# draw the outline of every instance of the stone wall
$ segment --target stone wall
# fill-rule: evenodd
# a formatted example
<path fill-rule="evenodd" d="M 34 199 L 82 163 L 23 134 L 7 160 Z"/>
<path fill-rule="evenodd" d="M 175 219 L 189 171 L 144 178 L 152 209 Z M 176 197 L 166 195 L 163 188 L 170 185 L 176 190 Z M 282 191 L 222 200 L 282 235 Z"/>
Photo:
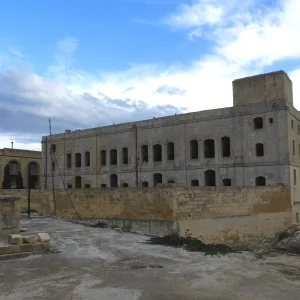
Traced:
<path fill-rule="evenodd" d="M 188 228 L 195 237 L 201 236 L 203 240 L 208 242 L 253 239 L 272 234 L 279 229 L 283 228 L 292 222 L 290 189 L 284 185 L 276 187 L 236 188 L 231 187 L 221 188 L 203 188 L 167 187 L 145 188 L 95 189 L 74 189 L 66 191 L 62 190 L 55 190 L 56 206 L 56 214 L 61 217 L 71 219 L 80 219 L 93 221 L 101 220 L 113 225 L 121 225 L 125 221 L 132 220 L 135 230 L 155 234 L 164 234 L 178 226 L 182 235 Z M 50 214 L 54 212 L 53 190 L 31 190 L 31 208 L 44 215 Z M 20 190 L 21 208 L 27 209 L 27 197 L 26 190 Z M 9 194 L 13 191 L 2 190 L 2 193 Z"/>
<path fill-rule="evenodd" d="M 19 197 L 17 196 L 6 196 L 0 195 L 0 235 L 4 235 L 14 233 L 19 233 L 20 231 L 20 204 Z"/>

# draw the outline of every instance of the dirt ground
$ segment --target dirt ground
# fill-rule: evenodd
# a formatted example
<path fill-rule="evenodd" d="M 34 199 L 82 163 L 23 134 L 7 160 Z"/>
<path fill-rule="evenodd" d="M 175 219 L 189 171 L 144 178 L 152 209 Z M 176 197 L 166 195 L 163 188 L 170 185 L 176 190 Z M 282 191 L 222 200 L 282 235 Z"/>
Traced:
<path fill-rule="evenodd" d="M 206 256 L 201 253 L 191 253 L 184 250 L 154 245 L 145 244 L 147 237 L 141 235 L 121 232 L 116 230 L 85 227 L 85 226 L 50 218 L 36 217 L 30 220 L 22 219 L 22 226 L 28 227 L 28 232 L 50 232 L 53 247 L 60 252 L 48 254 L 37 254 L 19 258 L 9 259 L 0 258 L 0 300 L 26 299 L 85 300 L 136 300 L 141 299 L 145 300 L 214 299 L 224 300 L 245 299 L 253 300 L 278 299 L 298 300 L 300 293 L 300 256 L 293 256 L 274 254 L 260 260 L 256 259 L 251 253 L 231 254 L 224 256 Z"/>

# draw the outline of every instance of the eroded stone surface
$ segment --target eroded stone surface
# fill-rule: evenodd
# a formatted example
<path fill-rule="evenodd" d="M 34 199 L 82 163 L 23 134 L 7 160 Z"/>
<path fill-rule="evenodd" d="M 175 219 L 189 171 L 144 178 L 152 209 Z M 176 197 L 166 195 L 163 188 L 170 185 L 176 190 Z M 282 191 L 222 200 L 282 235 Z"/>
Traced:
<path fill-rule="evenodd" d="M 8 238 L 8 242 L 13 245 L 21 245 L 23 242 L 23 237 L 21 235 L 17 234 L 10 234 Z"/>
<path fill-rule="evenodd" d="M 23 240 L 24 244 L 33 244 L 37 242 L 38 238 L 36 235 L 30 235 L 26 236 L 23 236 Z"/>

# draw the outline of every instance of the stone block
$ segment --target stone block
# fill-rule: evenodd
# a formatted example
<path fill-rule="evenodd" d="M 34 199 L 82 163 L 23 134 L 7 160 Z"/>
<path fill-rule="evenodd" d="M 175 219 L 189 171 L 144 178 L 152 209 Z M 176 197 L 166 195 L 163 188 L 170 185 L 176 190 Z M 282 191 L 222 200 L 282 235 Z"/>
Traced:
<path fill-rule="evenodd" d="M 41 243 L 49 242 L 50 240 L 50 235 L 47 233 L 37 233 L 38 241 L 43 242 Z"/>
<path fill-rule="evenodd" d="M 38 239 L 37 235 L 31 235 L 27 236 L 23 236 L 23 240 L 24 244 L 32 244 L 36 243 Z"/>
<path fill-rule="evenodd" d="M 0 246 L 0 255 L 9 254 L 8 250 L 8 246 Z"/>
<path fill-rule="evenodd" d="M 31 244 L 24 244 L 20 245 L 20 251 L 23 252 L 32 252 L 33 250 L 33 245 Z"/>
<path fill-rule="evenodd" d="M 51 242 L 50 241 L 45 243 L 44 242 L 44 246 L 45 250 L 49 251 L 51 248 Z"/>
<path fill-rule="evenodd" d="M 18 253 L 20 252 L 20 245 L 10 245 L 9 244 L 8 249 L 9 254 Z"/>
<path fill-rule="evenodd" d="M 45 250 L 45 244 L 43 243 L 36 243 L 34 244 L 33 245 L 33 251 L 41 251 Z"/>
<path fill-rule="evenodd" d="M 21 245 L 23 242 L 23 237 L 21 235 L 17 234 L 10 234 L 8 238 L 8 243 L 14 245 Z"/>

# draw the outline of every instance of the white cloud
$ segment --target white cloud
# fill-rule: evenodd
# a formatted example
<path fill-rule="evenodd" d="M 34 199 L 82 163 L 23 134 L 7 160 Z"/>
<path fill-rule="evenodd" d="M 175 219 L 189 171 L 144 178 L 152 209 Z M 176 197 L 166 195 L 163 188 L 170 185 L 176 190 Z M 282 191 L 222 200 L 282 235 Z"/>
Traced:
<path fill-rule="evenodd" d="M 13 145 L 14 149 L 21 149 L 28 150 L 41 151 L 41 144 L 39 141 L 42 139 L 40 137 L 31 135 L 30 134 L 10 133 L 1 133 L 0 131 L 0 149 L 7 148 L 11 148 L 11 142 L 13 142 Z M 30 138 L 31 142 L 23 142 L 27 140 Z M 32 140 L 36 140 L 38 142 L 33 142 Z"/>
<path fill-rule="evenodd" d="M 203 32 L 203 26 L 211 25 L 209 34 L 202 35 L 202 38 L 210 38 L 212 44 L 209 55 L 199 55 L 199 59 L 185 66 L 177 65 L 166 68 L 158 65 L 134 65 L 126 70 L 110 73 L 90 74 L 73 68 L 72 61 L 74 53 L 78 47 L 78 40 L 71 38 L 59 43 L 55 64 L 50 68 L 51 72 L 45 77 L 19 69 L 10 69 L 6 73 L 0 72 L 0 81 L 6 79 L 9 84 L 1 85 L 7 87 L 2 90 L 9 101 L 8 95 L 14 95 L 18 102 L 2 101 L 1 105 L 7 109 L 18 110 L 46 117 L 55 117 L 79 124 L 84 128 L 128 121 L 175 113 L 176 107 L 186 107 L 192 111 L 232 106 L 232 80 L 241 77 L 258 74 L 275 62 L 284 66 L 284 59 L 300 58 L 300 43 L 298 38 L 300 27 L 297 17 L 300 13 L 300 1 L 294 0 L 276 1 L 272 7 L 254 6 L 258 2 L 253 0 L 244 1 L 242 6 L 236 6 L 237 0 L 224 1 L 218 0 L 201 0 L 189 6 L 180 6 L 173 17 L 169 17 L 170 25 L 186 30 L 187 35 L 191 35 L 195 38 L 197 32 Z M 300 65 L 288 71 L 293 82 L 294 90 L 294 104 L 297 108 L 300 104 Z M 162 87 L 178 92 L 156 92 Z M 200 4 L 211 8 L 205 12 Z M 206 12 L 210 16 L 203 16 Z"/>

